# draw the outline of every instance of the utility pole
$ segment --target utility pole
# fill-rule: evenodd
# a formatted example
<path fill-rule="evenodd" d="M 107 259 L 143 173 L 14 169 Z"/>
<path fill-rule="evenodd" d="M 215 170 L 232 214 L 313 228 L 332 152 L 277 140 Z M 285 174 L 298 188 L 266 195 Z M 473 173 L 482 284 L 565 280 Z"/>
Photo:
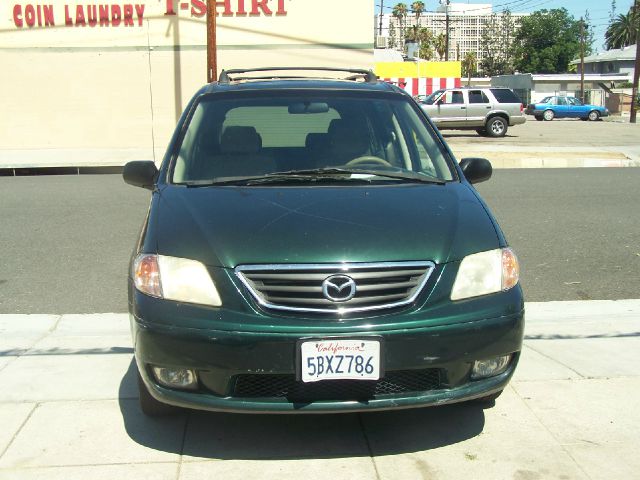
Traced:
<path fill-rule="evenodd" d="M 381 36 L 382 36 L 382 25 L 383 9 L 384 1 L 382 0 L 380 0 L 380 5 L 379 24 L 379 31 L 378 35 Z"/>
<path fill-rule="evenodd" d="M 637 116 L 636 108 L 638 93 L 638 86 L 640 78 L 640 23 L 639 19 L 640 15 L 640 0 L 635 0 L 633 18 L 636 18 L 636 53 L 632 93 L 630 119 L 630 123 L 636 123 L 636 114 Z"/>
<path fill-rule="evenodd" d="M 584 63 L 585 41 L 585 23 L 582 17 L 580 20 L 580 66 L 581 70 L 580 85 L 580 99 L 583 103 L 585 102 L 584 81 Z"/>
<path fill-rule="evenodd" d="M 449 8 L 450 0 L 444 0 L 445 4 L 445 25 L 446 33 L 445 31 L 446 44 L 445 57 L 445 61 L 449 61 Z"/>
<path fill-rule="evenodd" d="M 216 30 L 216 0 L 207 0 L 207 82 L 210 83 L 217 79 L 217 53 Z"/>

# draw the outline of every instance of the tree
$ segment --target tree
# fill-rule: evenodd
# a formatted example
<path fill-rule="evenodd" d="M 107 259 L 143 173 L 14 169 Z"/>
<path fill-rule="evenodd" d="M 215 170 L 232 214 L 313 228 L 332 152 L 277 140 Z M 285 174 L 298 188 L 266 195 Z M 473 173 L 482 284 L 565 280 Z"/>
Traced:
<path fill-rule="evenodd" d="M 431 43 L 422 43 L 420 44 L 419 53 L 419 57 L 424 60 L 430 60 L 433 58 L 434 52 L 433 48 Z"/>
<path fill-rule="evenodd" d="M 507 73 L 513 73 L 513 68 L 510 59 L 510 45 L 514 29 L 514 23 L 509 11 L 505 10 L 501 15 L 494 13 L 485 20 L 483 31 L 481 38 L 482 50 L 482 60 L 480 66 L 484 75 L 489 76 L 501 75 Z"/>
<path fill-rule="evenodd" d="M 616 6 L 616 0 L 612 0 L 611 3 L 611 8 L 609 14 L 609 23 L 612 24 L 616 17 L 617 4 Z"/>
<path fill-rule="evenodd" d="M 589 52 L 591 52 L 593 44 L 595 40 L 595 36 L 594 27 L 591 21 L 589 11 L 586 9 L 584 18 L 585 32 L 585 45 L 589 47 Z"/>
<path fill-rule="evenodd" d="M 570 61 L 579 56 L 580 50 L 580 30 L 581 22 L 569 14 L 565 8 L 547 10 L 539 10 L 522 19 L 521 26 L 515 36 L 511 52 L 515 69 L 521 72 L 538 73 L 566 73 Z M 585 44 L 585 54 L 590 54 L 592 44 Z"/>
<path fill-rule="evenodd" d="M 462 72 L 463 76 L 468 78 L 468 86 L 471 82 L 471 76 L 476 72 L 477 66 L 477 60 L 475 52 L 467 52 L 462 62 Z"/>
<path fill-rule="evenodd" d="M 605 48 L 608 50 L 622 48 L 636 43 L 636 37 L 638 29 L 640 26 L 640 14 L 635 14 L 631 9 L 626 15 L 620 14 L 610 23 L 605 33 Z"/>
<path fill-rule="evenodd" d="M 438 55 L 440 60 L 445 56 L 446 49 L 447 45 L 447 42 L 446 37 L 444 33 L 440 33 L 434 40 L 433 44 L 434 48 Z"/>
<path fill-rule="evenodd" d="M 425 8 L 425 4 L 421 1 L 416 1 L 411 4 L 411 10 L 416 16 L 416 22 L 419 28 L 420 24 L 420 17 L 423 12 L 424 12 Z"/>
<path fill-rule="evenodd" d="M 396 47 L 397 46 L 396 41 L 396 33 L 395 22 L 391 21 L 390 20 L 389 26 L 389 30 L 388 35 L 389 33 L 388 48 L 392 49 Z"/>
<path fill-rule="evenodd" d="M 405 38 L 405 42 L 414 42 L 418 44 L 419 51 L 418 56 L 423 59 L 430 60 L 433 56 L 433 34 L 429 29 L 415 25 L 408 28 Z"/>
<path fill-rule="evenodd" d="M 400 34 L 400 38 L 402 42 L 405 36 L 405 27 L 406 25 L 405 20 L 407 15 L 408 9 L 406 3 L 398 3 L 393 7 L 392 12 L 392 16 L 398 19 Z"/>

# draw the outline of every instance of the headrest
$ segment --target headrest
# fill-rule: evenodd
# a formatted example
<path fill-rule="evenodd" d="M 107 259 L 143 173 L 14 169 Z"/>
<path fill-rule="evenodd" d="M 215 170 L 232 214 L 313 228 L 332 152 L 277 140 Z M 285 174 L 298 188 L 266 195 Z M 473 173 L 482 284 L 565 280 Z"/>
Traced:
<path fill-rule="evenodd" d="M 329 135 L 325 133 L 309 133 L 306 137 L 305 142 L 305 146 L 310 149 L 314 149 L 314 150 L 322 148 L 328 145 L 329 141 Z"/>
<path fill-rule="evenodd" d="M 367 130 L 362 127 L 355 127 L 343 124 L 339 124 L 334 128 L 330 138 L 331 151 L 339 155 L 352 156 L 353 157 L 366 154 L 369 149 L 369 136 Z"/>
<path fill-rule="evenodd" d="M 334 119 L 330 121 L 328 129 L 328 133 L 330 134 L 334 133 L 337 128 L 346 122 L 342 119 Z"/>
<path fill-rule="evenodd" d="M 221 138 L 221 151 L 224 153 L 258 153 L 262 147 L 262 141 L 260 136 L 254 127 L 246 126 L 227 126 L 224 131 Z"/>

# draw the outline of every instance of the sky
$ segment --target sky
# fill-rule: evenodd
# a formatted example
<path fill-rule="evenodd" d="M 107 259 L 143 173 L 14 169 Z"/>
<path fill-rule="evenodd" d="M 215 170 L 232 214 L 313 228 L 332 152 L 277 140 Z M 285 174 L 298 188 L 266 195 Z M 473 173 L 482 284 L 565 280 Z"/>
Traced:
<path fill-rule="evenodd" d="M 585 11 L 589 12 L 591 23 L 594 27 L 594 51 L 603 51 L 604 35 L 608 24 L 611 7 L 611 0 L 490 0 L 451 0 L 451 3 L 464 3 L 473 4 L 492 3 L 496 12 L 508 7 L 513 13 L 527 13 L 542 9 L 565 8 L 577 19 L 585 15 Z M 633 3 L 633 0 L 616 0 L 616 15 L 622 13 L 626 14 Z M 389 13 L 400 0 L 383 0 L 385 14 Z M 422 0 L 427 10 L 434 11 L 439 4 L 438 0 Z M 376 14 L 380 9 L 380 0 L 374 0 Z M 404 0 L 409 7 L 413 0 Z"/>

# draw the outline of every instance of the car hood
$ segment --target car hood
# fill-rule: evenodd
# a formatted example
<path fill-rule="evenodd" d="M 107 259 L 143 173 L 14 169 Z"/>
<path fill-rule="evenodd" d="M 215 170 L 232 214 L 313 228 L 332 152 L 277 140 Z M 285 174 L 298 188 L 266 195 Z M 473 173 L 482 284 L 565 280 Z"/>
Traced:
<path fill-rule="evenodd" d="M 468 185 L 452 181 L 446 185 L 414 184 L 375 186 L 296 186 L 206 187 L 192 188 L 170 185 L 153 195 L 149 232 L 159 254 L 199 260 L 208 265 L 232 268 L 241 264 L 407 261 L 429 260 L 439 263 L 460 259 L 468 254 L 500 247 L 500 239 L 489 214 Z"/>

